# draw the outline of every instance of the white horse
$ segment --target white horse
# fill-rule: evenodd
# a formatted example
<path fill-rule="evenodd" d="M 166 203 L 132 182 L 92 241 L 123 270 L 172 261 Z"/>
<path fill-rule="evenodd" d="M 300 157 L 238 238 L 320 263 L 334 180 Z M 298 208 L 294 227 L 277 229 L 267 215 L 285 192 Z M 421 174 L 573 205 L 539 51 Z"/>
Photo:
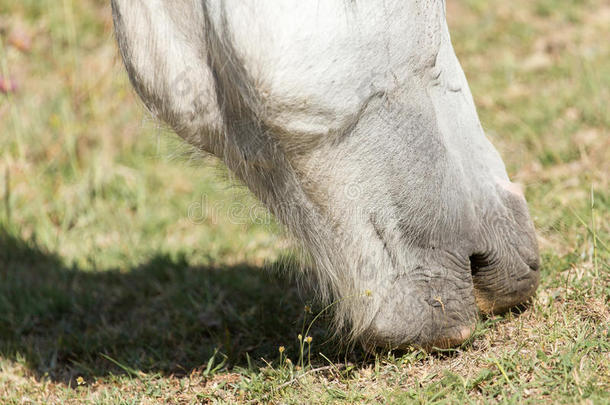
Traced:
<path fill-rule="evenodd" d="M 499 312 L 528 300 L 536 290 L 539 275 L 536 237 L 523 194 L 509 180 L 503 162 L 481 128 L 466 78 L 452 48 L 442 0 L 247 0 L 112 0 L 116 36 L 131 82 L 147 107 L 186 141 L 219 157 L 302 243 L 312 260 L 308 273 L 318 284 L 322 297 L 337 300 L 336 320 L 365 344 L 398 348 L 412 345 L 428 347 L 460 344 L 471 335 L 478 311 Z"/>

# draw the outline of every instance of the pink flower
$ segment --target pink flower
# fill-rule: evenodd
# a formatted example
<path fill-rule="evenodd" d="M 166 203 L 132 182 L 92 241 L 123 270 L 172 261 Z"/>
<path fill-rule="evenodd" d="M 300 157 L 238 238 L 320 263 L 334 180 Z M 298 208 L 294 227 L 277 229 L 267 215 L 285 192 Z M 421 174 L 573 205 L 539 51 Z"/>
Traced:
<path fill-rule="evenodd" d="M 17 81 L 11 78 L 7 78 L 0 76 L 0 93 L 4 94 L 13 93 L 17 91 L 18 89 Z"/>

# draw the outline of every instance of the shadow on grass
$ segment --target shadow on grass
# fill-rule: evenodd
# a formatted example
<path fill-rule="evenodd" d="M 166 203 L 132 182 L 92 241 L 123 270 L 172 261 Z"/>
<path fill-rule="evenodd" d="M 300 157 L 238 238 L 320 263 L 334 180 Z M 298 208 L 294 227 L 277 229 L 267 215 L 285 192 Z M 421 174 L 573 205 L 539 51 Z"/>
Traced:
<path fill-rule="evenodd" d="M 125 373 L 110 358 L 132 369 L 148 373 L 183 374 L 205 366 L 216 350 L 227 356 L 227 364 L 247 366 L 249 357 L 255 362 L 262 357 L 269 361 L 277 360 L 279 345 L 285 345 L 289 356 L 295 359 L 297 349 L 296 336 L 300 331 L 303 318 L 303 302 L 292 282 L 263 269 L 246 265 L 210 267 L 191 266 L 185 258 L 160 255 L 135 268 L 88 271 L 65 265 L 58 255 L 41 250 L 34 242 L 21 240 L 0 228 L 0 356 L 22 362 L 39 376 L 47 375 L 54 381 L 69 381 L 80 375 L 88 377 Z M 315 335 L 322 341 L 326 333 L 324 321 L 318 324 Z"/>

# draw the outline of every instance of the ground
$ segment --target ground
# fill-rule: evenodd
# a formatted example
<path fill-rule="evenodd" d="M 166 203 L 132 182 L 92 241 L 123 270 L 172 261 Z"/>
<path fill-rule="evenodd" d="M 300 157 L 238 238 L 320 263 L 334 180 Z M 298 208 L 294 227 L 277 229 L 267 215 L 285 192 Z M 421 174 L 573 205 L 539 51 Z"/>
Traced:
<path fill-rule="evenodd" d="M 108 0 L 0 0 L 0 404 L 50 403 L 315 403 L 319 402 L 524 403 L 608 403 L 610 399 L 610 269 L 609 264 L 610 204 L 610 4 L 604 0 L 516 0 L 512 1 L 448 0 L 448 11 L 454 44 L 470 83 L 485 130 L 502 155 L 512 178 L 523 183 L 538 232 L 542 261 L 542 282 L 533 304 L 526 311 L 481 319 L 473 337 L 459 348 L 431 354 L 418 350 L 372 356 L 333 340 L 327 313 L 288 271 L 294 266 L 291 244 L 271 218 L 212 158 L 195 155 L 145 112 L 129 85 L 114 44 Z"/>

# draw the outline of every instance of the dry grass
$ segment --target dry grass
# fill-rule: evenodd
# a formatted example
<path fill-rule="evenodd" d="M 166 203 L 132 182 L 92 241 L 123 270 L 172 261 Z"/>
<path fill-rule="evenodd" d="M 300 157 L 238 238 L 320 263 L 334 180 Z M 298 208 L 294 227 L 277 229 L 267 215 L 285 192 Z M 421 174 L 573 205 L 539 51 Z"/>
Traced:
<path fill-rule="evenodd" d="M 472 87 L 483 124 L 503 156 L 511 176 L 524 184 L 539 236 L 543 263 L 541 288 L 532 306 L 521 314 L 482 319 L 472 339 L 458 349 L 432 355 L 419 351 L 371 356 L 339 348 L 328 336 L 324 319 L 314 324 L 311 363 L 305 346 L 304 369 L 297 369 L 300 348 L 296 336 L 314 315 L 301 310 L 308 300 L 283 273 L 291 261 L 286 240 L 258 209 L 251 221 L 252 198 L 244 191 L 219 180 L 219 165 L 207 159 L 191 159 L 182 146 L 144 114 L 130 87 L 117 57 L 107 1 L 0 0 L 0 266 L 0 403 L 170 403 L 233 402 L 310 403 L 324 402 L 521 403 L 531 402 L 602 403 L 610 402 L 610 272 L 609 263 L 610 205 L 610 116 L 607 111 L 610 93 L 610 5 L 604 0 L 490 2 L 482 0 L 448 0 L 453 40 Z M 293 365 L 279 361 L 278 346 L 284 345 Z"/>

